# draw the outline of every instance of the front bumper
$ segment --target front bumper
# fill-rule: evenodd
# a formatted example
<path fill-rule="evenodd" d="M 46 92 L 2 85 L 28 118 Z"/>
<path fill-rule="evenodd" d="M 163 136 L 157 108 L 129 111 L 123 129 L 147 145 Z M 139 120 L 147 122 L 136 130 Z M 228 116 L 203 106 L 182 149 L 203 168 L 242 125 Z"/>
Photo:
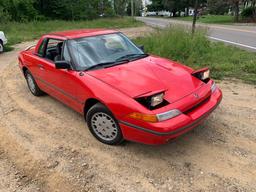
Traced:
<path fill-rule="evenodd" d="M 147 127 L 128 122 L 125 120 L 120 120 L 119 122 L 125 139 L 133 141 L 142 143 L 155 145 L 159 144 L 163 144 L 174 138 L 175 138 L 191 130 L 200 124 L 215 110 L 220 103 L 222 98 L 222 93 L 220 89 L 217 89 L 211 96 L 209 100 L 203 104 L 188 113 L 180 115 L 172 119 L 147 126 Z"/>

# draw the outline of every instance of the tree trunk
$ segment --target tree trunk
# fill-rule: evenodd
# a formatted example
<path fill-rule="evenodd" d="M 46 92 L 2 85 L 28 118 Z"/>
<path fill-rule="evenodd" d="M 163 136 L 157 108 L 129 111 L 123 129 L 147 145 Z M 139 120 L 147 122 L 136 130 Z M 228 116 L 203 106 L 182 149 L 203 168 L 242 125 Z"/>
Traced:
<path fill-rule="evenodd" d="M 173 17 L 174 17 L 178 16 L 176 14 L 177 10 L 175 9 L 173 9 L 172 13 L 173 11 Z"/>
<path fill-rule="evenodd" d="M 252 3 L 252 7 L 254 8 L 253 15 L 254 23 L 256 20 L 256 0 L 253 0 Z"/>
<path fill-rule="evenodd" d="M 131 0 L 131 16 L 134 17 L 134 2 L 135 1 Z"/>
<path fill-rule="evenodd" d="M 187 7 L 186 10 L 186 16 L 189 16 L 189 7 Z"/>
<path fill-rule="evenodd" d="M 239 0 L 235 2 L 235 16 L 234 21 L 237 22 L 239 21 Z"/>

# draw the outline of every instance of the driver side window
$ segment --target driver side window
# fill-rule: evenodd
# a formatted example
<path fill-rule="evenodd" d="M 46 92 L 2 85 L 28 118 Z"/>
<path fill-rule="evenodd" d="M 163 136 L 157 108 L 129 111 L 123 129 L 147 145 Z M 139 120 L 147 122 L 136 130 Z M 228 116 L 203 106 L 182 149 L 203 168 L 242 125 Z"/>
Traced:
<path fill-rule="evenodd" d="M 63 40 L 53 39 L 48 39 L 48 43 L 47 44 L 45 58 L 54 62 L 60 60 L 61 60 L 62 49 L 63 45 Z"/>

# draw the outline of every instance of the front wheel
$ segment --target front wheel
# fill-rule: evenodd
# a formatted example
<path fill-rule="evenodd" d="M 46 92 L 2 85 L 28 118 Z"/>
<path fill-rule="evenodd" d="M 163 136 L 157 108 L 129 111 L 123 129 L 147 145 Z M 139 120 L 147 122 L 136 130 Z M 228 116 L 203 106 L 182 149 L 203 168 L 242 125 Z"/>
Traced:
<path fill-rule="evenodd" d="M 112 145 L 116 145 L 120 144 L 123 140 L 123 136 L 119 125 L 117 121 L 111 112 L 103 105 L 99 103 L 97 103 L 89 110 L 86 116 L 86 120 L 90 131 L 99 141 L 105 144 Z"/>

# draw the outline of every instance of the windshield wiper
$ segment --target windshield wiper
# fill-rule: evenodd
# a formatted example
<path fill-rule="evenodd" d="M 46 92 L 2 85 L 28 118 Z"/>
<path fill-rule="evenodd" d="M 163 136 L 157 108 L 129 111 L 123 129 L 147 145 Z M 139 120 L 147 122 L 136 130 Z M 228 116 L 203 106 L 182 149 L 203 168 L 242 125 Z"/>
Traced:
<path fill-rule="evenodd" d="M 107 62 L 99 63 L 95 65 L 89 67 L 84 70 L 86 71 L 99 68 L 106 68 L 114 66 L 119 65 L 130 62 L 130 61 L 126 59 L 126 60 L 115 61 L 111 62 Z"/>
<path fill-rule="evenodd" d="M 107 65 L 110 65 L 116 62 L 105 62 L 103 63 L 99 63 L 89 67 L 84 70 L 86 71 L 94 69 L 101 68 Z"/>
<path fill-rule="evenodd" d="M 150 56 L 147 54 L 128 54 L 126 55 L 125 55 L 121 57 L 120 57 L 115 61 L 119 61 L 124 59 L 128 59 L 132 58 L 133 59 L 144 58 Z"/>
<path fill-rule="evenodd" d="M 123 60 L 117 61 L 112 64 L 106 66 L 105 68 L 113 67 L 114 66 L 121 65 L 127 63 L 131 62 L 129 61 L 131 60 L 125 59 Z"/>

